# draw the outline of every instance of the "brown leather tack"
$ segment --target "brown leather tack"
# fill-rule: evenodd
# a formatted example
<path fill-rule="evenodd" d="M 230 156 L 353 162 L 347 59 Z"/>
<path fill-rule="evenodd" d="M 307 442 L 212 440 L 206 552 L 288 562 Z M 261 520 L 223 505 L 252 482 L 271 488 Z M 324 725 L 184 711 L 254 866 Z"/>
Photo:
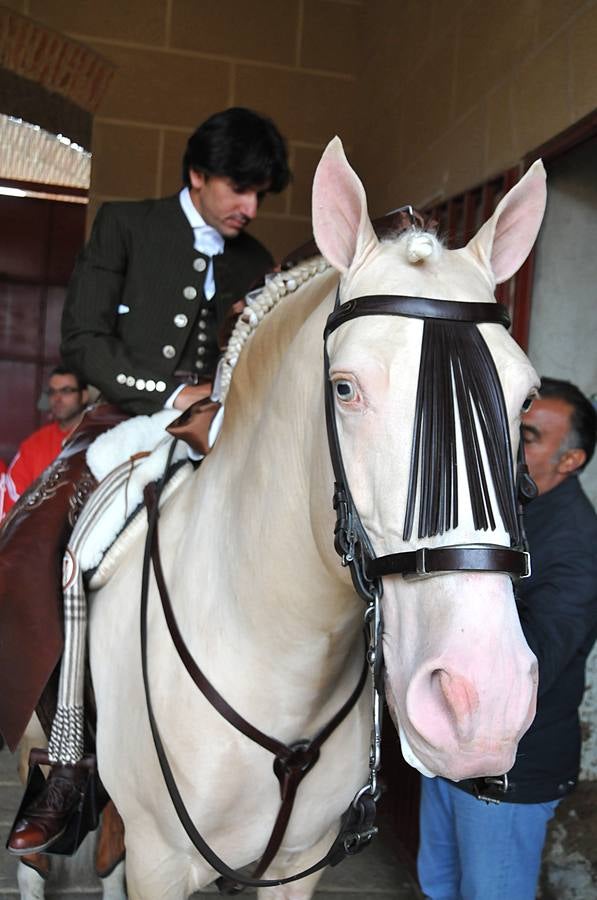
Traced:
<path fill-rule="evenodd" d="M 0 636 L 0 730 L 11 750 L 15 750 L 42 693 L 61 656 L 63 643 L 62 622 L 61 563 L 70 533 L 82 506 L 95 484 L 85 464 L 85 451 L 94 438 L 128 416 L 116 407 L 103 404 L 87 411 L 57 459 L 20 498 L 0 528 Z"/>
<path fill-rule="evenodd" d="M 213 401 L 209 397 L 195 402 L 190 406 L 176 419 L 166 429 L 172 436 L 185 442 L 196 452 L 205 455 L 209 452 L 209 430 L 212 422 L 221 405 L 218 401 Z"/>

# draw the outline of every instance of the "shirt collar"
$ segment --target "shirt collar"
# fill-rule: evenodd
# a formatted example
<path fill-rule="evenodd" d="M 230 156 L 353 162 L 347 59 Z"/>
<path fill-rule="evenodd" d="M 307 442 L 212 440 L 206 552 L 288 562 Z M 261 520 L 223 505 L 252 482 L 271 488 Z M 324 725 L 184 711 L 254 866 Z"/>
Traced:
<path fill-rule="evenodd" d="M 179 197 L 181 207 L 191 227 L 196 228 L 204 227 L 206 224 L 199 212 L 193 204 L 188 187 L 184 187 L 180 192 Z"/>

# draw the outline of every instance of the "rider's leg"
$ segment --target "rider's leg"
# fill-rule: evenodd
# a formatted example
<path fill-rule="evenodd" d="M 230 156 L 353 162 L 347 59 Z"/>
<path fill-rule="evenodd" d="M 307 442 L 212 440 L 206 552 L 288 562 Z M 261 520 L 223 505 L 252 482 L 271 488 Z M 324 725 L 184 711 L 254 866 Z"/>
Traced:
<path fill-rule="evenodd" d="M 24 811 L 11 832 L 7 847 L 12 854 L 20 855 L 45 851 L 65 832 L 73 811 L 79 807 L 88 772 L 76 766 L 83 756 L 83 733 L 84 729 L 83 698 L 87 609 L 82 579 L 75 557 L 67 551 L 65 558 L 70 557 L 72 570 L 65 569 L 64 606 L 65 638 L 57 707 L 48 748 L 48 756 L 53 765 L 42 791 Z"/>

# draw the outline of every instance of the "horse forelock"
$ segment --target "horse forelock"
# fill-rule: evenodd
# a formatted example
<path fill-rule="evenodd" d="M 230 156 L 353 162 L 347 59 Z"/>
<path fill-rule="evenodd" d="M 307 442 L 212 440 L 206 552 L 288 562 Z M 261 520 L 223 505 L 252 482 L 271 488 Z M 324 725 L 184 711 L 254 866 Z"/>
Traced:
<path fill-rule="evenodd" d="M 434 233 L 418 229 L 409 229 L 408 231 L 386 236 L 381 243 L 393 243 L 403 256 L 405 262 L 415 265 L 427 261 L 438 261 L 443 251 L 443 244 Z"/>

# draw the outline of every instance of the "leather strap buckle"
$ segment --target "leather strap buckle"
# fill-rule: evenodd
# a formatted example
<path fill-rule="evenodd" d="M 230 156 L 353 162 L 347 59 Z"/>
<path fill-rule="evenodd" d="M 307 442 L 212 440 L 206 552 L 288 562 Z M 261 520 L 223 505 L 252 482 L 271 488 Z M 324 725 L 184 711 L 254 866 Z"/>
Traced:
<path fill-rule="evenodd" d="M 487 787 L 505 795 L 508 791 L 509 787 L 509 781 L 507 773 L 500 776 L 486 777 L 480 779 Z M 474 787 L 474 794 L 476 799 L 484 801 L 487 803 L 500 804 L 501 800 L 497 797 L 486 794 L 480 789 L 477 782 Z"/>
<path fill-rule="evenodd" d="M 525 565 L 525 569 L 524 573 L 519 576 L 520 579 L 524 579 L 530 577 L 532 573 L 531 557 L 530 552 L 522 549 L 521 553 L 524 559 Z"/>
<path fill-rule="evenodd" d="M 412 573 L 418 576 L 423 576 L 429 574 L 426 565 L 426 547 L 420 547 L 415 552 L 415 573 Z"/>

